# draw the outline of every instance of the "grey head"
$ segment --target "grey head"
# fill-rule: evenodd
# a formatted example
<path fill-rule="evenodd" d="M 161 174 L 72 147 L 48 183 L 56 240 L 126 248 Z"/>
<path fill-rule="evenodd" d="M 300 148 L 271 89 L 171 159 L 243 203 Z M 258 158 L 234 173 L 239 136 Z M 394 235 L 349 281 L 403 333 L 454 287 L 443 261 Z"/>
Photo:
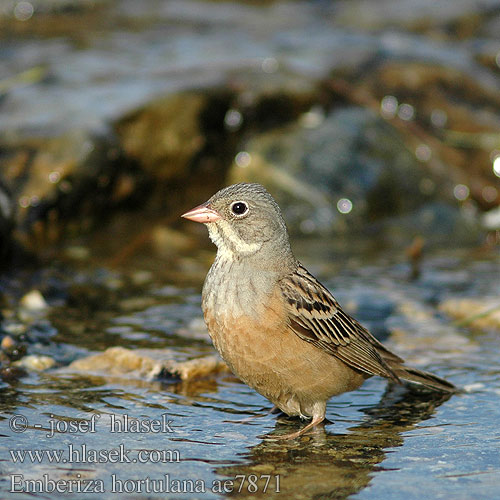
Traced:
<path fill-rule="evenodd" d="M 271 195 L 262 185 L 254 183 L 239 183 L 227 187 L 217 192 L 205 203 L 186 213 L 183 217 L 206 224 L 212 241 L 216 244 L 222 257 L 238 260 L 248 258 L 260 259 L 270 264 L 272 259 L 274 264 L 281 266 L 294 261 L 293 255 L 290 248 L 287 229 L 279 207 Z"/>

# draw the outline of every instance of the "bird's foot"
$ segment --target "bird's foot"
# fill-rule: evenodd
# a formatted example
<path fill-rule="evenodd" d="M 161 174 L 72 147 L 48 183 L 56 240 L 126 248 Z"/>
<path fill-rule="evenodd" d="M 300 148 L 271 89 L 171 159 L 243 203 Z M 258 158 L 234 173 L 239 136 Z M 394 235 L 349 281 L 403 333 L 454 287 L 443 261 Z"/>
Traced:
<path fill-rule="evenodd" d="M 297 438 L 311 430 L 324 421 L 325 417 L 323 416 L 318 416 L 313 418 L 311 422 L 298 431 L 289 434 L 279 435 L 267 436 L 268 438 L 278 440 L 288 440 Z"/>

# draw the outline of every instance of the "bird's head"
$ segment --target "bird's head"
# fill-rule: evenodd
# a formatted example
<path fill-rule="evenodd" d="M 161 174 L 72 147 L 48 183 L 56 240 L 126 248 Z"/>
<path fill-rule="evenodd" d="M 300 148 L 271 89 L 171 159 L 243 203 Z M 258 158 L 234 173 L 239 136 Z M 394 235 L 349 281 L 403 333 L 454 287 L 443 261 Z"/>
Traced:
<path fill-rule="evenodd" d="M 225 188 L 219 191 L 205 203 L 185 213 L 181 217 L 206 224 L 211 239 L 223 255 L 236 259 L 252 256 L 286 259 L 290 258 L 291 254 L 287 230 L 279 207 L 272 197 L 262 185 L 254 183 L 240 183 Z"/>

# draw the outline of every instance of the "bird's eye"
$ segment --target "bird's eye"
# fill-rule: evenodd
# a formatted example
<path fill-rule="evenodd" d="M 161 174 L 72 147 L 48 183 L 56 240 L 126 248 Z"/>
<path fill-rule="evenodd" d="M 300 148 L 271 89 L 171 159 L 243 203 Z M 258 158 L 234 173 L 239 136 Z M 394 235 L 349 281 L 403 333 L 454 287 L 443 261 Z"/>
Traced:
<path fill-rule="evenodd" d="M 245 214 L 248 210 L 248 206 L 245 202 L 239 201 L 237 201 L 231 204 L 231 211 L 236 215 L 240 216 Z"/>

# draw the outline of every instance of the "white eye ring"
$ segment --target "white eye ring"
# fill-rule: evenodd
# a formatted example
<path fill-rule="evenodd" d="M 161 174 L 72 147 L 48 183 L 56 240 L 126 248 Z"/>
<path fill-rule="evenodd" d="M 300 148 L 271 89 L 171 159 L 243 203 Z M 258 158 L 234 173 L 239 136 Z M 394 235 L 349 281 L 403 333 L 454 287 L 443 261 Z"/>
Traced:
<path fill-rule="evenodd" d="M 247 203 L 243 201 L 236 201 L 232 203 L 231 203 L 230 207 L 232 214 L 238 217 L 244 216 L 248 211 L 249 208 Z"/>

